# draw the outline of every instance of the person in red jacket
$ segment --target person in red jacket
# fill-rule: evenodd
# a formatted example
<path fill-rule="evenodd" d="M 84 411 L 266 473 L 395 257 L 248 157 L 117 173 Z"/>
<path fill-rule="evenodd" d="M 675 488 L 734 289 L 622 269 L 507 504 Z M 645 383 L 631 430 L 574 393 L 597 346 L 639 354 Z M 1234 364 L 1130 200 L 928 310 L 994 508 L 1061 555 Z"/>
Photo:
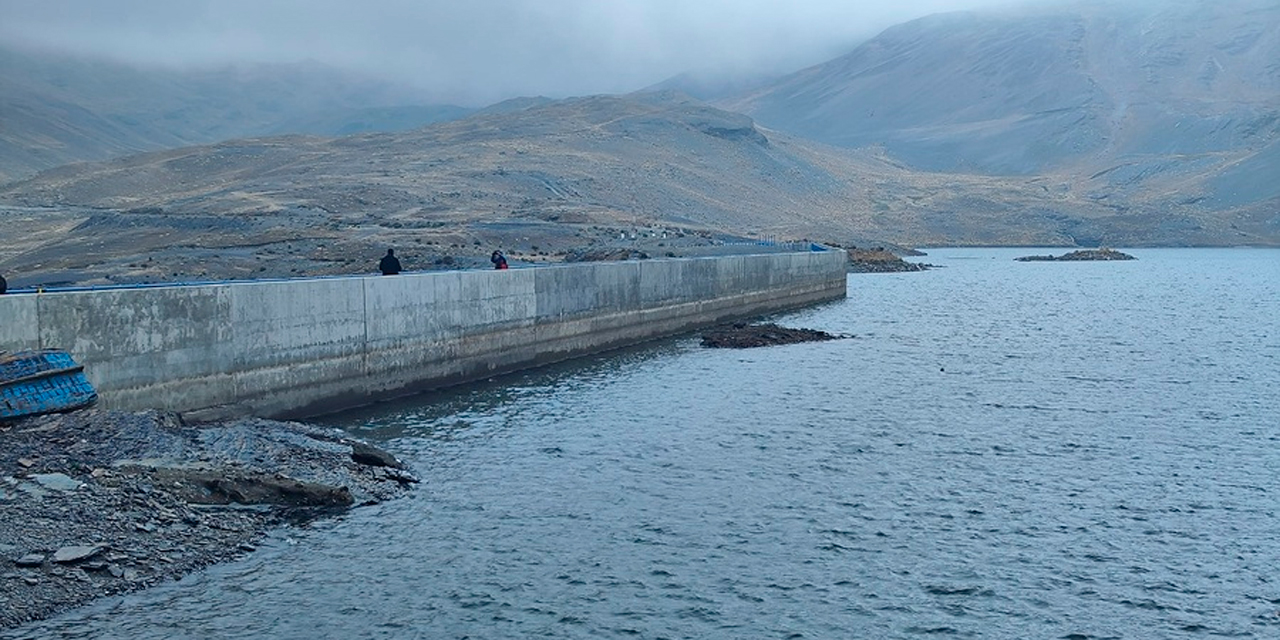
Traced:
<path fill-rule="evenodd" d="M 508 264 L 506 258 L 500 250 L 495 250 L 491 256 L 491 261 L 494 265 L 494 269 L 508 269 Z"/>

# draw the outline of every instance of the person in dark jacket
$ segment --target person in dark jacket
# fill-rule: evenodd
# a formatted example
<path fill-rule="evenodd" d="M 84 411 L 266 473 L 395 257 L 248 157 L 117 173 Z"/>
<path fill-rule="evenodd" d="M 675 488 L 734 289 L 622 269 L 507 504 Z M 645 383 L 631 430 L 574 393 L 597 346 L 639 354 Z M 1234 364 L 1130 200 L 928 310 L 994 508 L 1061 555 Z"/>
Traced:
<path fill-rule="evenodd" d="M 6 294 L 7 289 L 7 282 L 4 277 L 0 274 L 0 295 Z"/>
<path fill-rule="evenodd" d="M 393 249 L 388 249 L 386 255 L 379 261 L 379 269 L 383 275 L 392 275 L 399 274 L 402 268 L 398 258 L 395 257 Z"/>
<path fill-rule="evenodd" d="M 494 269 L 507 269 L 508 266 L 506 258 L 500 250 L 495 250 L 491 256 L 491 261 L 494 265 Z"/>

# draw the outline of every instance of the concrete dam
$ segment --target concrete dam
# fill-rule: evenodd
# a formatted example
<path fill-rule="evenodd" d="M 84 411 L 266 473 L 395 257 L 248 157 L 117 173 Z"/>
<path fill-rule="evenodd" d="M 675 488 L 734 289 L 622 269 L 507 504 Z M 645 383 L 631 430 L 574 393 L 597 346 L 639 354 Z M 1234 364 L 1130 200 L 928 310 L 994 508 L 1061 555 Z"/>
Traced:
<path fill-rule="evenodd" d="M 57 348 L 71 352 L 96 387 L 104 407 L 131 410 L 155 408 L 178 412 L 195 421 L 245 416 L 300 418 L 400 395 L 471 381 L 740 319 L 842 298 L 846 295 L 846 254 L 837 250 L 696 258 L 587 263 L 506 270 L 407 273 L 395 276 L 366 276 L 12 294 L 0 296 L 0 351 Z"/>

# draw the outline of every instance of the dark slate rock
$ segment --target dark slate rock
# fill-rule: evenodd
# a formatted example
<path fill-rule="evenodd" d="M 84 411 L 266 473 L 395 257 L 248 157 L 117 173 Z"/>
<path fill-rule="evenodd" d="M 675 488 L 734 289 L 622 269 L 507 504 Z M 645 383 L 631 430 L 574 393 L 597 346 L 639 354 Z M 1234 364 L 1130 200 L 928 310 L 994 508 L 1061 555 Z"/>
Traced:
<path fill-rule="evenodd" d="M 353 442 L 351 458 L 357 463 L 368 466 L 381 467 L 389 467 L 399 469 L 405 469 L 404 465 L 390 453 L 376 447 L 360 442 Z"/>
<path fill-rule="evenodd" d="M 42 565 L 46 556 L 43 554 L 31 553 L 33 554 L 28 554 L 16 560 L 15 563 L 18 567 L 37 567 Z"/>
<path fill-rule="evenodd" d="M 53 555 L 52 561 L 56 563 L 72 563 L 87 559 L 97 555 L 106 549 L 103 545 L 73 545 L 59 548 Z"/>

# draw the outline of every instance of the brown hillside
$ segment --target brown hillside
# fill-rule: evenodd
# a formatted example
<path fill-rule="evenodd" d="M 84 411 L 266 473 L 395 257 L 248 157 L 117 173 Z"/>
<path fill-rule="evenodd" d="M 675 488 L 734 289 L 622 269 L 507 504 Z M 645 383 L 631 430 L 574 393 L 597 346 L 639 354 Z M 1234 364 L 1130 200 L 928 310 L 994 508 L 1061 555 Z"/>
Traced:
<path fill-rule="evenodd" d="M 69 165 L 0 189 L 6 228 L 20 230 L 0 243 L 0 268 L 15 286 L 43 283 L 96 283 L 368 272 L 387 246 L 397 247 L 411 270 L 465 264 L 501 246 L 516 260 L 554 260 L 570 249 L 622 240 L 671 245 L 714 236 L 805 238 L 849 244 L 1075 244 L 1081 228 L 1113 245 L 1230 242 L 1233 232 L 1210 218 L 1178 217 L 1160 209 L 1116 211 L 1079 195 L 1067 181 L 912 173 L 874 153 L 829 149 L 757 127 L 750 119 L 672 95 L 578 98 L 440 124 L 410 132 L 331 138 L 303 137 L 262 138 L 145 154 L 98 164 Z"/>

